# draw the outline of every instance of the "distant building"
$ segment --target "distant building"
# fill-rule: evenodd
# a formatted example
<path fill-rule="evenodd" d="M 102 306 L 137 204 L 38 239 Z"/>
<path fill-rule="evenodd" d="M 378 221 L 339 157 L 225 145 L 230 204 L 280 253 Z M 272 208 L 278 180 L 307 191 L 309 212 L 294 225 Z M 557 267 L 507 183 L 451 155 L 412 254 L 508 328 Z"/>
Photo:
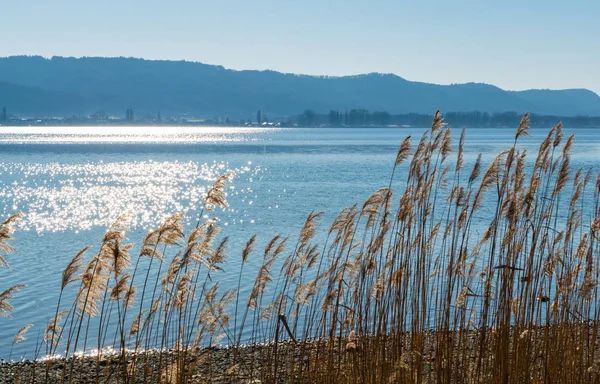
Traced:
<path fill-rule="evenodd" d="M 126 115 L 125 120 L 128 121 L 133 121 L 134 119 L 134 113 L 133 109 L 129 108 L 126 111 Z"/>
<path fill-rule="evenodd" d="M 106 112 L 101 110 L 99 111 L 98 111 L 89 117 L 91 117 L 91 119 L 98 121 L 104 121 L 108 119 L 108 116 Z"/>

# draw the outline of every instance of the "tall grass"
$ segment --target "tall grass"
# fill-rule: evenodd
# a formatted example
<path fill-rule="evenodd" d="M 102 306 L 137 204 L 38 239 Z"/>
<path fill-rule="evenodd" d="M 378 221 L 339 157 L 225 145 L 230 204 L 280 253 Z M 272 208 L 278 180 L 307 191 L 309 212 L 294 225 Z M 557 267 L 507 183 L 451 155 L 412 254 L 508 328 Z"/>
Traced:
<path fill-rule="evenodd" d="M 6 255 L 15 251 L 15 249 L 10 245 L 9 241 L 13 239 L 12 235 L 15 230 L 15 225 L 18 220 L 22 218 L 22 214 L 19 213 L 11 216 L 1 223 L 0 224 L 0 268 L 10 268 L 10 267 L 6 259 Z M 21 284 L 17 284 L 3 291 L 0 295 L 0 317 L 8 317 L 14 308 L 12 306 L 9 302 L 10 298 L 25 286 Z"/>
<path fill-rule="evenodd" d="M 256 236 L 249 237 L 245 247 L 232 253 L 241 259 L 237 286 L 223 287 L 217 281 L 225 272 L 228 239 L 220 235 L 217 219 L 202 220 L 186 235 L 181 212 L 171 216 L 142 240 L 139 255 L 130 255 L 132 245 L 127 242 L 126 216 L 118 219 L 103 236 L 98 251 L 86 260 L 87 247 L 74 257 L 63 272 L 60 298 L 44 335 L 47 354 L 70 357 L 58 380 L 73 383 L 85 380 L 76 365 L 81 351 L 93 351 L 94 382 L 192 383 L 201 367 L 207 380 L 222 374 L 232 382 L 241 377 L 268 383 L 293 382 L 361 383 L 490 382 L 594 382 L 599 380 L 597 282 L 600 227 L 600 177 L 594 179 L 590 169 L 571 169 L 569 158 L 574 136 L 564 139 L 561 124 L 552 128 L 531 162 L 518 140 L 528 134 L 529 118 L 526 113 L 514 136 L 514 143 L 485 166 L 481 156 L 466 170 L 464 158 L 465 130 L 454 148 L 451 131 L 438 111 L 429 130 L 414 145 L 410 136 L 401 143 L 395 160 L 390 162 L 390 178 L 363 203 L 343 209 L 322 236 L 318 237 L 321 213 L 310 212 L 297 239 L 275 235 L 262 250 L 256 250 Z M 231 174 L 218 179 L 206 198 L 204 214 L 226 205 L 225 185 Z M 241 275 L 252 272 L 246 262 L 249 257 L 262 259 L 249 295 L 240 295 Z M 206 368 L 216 345 L 227 345 L 230 349 L 214 372 Z M 74 297 L 63 297 L 69 285 L 78 285 Z M 401 167 L 406 170 L 407 179 L 393 180 Z"/>
<path fill-rule="evenodd" d="M 10 268 L 10 267 L 6 259 L 6 255 L 15 251 L 15 248 L 10 245 L 9 241 L 13 239 L 12 235 L 15 230 L 15 225 L 18 220 L 23 217 L 20 213 L 11 216 L 1 223 L 0 224 L 0 268 Z M 18 284 L 5 289 L 0 295 L 0 317 L 9 317 L 14 308 L 9 301 L 15 293 L 26 287 L 22 284 Z M 22 332 L 20 330 L 17 335 L 21 334 L 20 337 L 15 337 L 15 342 L 19 342 L 22 336 L 22 335 L 29 327 Z"/>
<path fill-rule="evenodd" d="M 15 223 L 22 218 L 23 214 L 19 213 L 9 216 L 6 220 L 0 224 L 0 267 L 10 268 L 5 256 L 10 253 L 14 252 L 15 248 L 10 245 L 9 241 L 14 240 L 12 236 L 15 230 Z M 6 289 L 0 293 L 0 317 L 9 317 L 14 309 L 9 301 L 13 296 L 16 293 L 26 286 L 22 284 L 16 284 Z M 15 344 L 25 340 L 25 335 L 29 329 L 34 325 L 32 324 L 28 324 L 18 330 L 13 340 L 10 352 L 9 353 L 9 361 L 12 355 L 12 350 Z"/>

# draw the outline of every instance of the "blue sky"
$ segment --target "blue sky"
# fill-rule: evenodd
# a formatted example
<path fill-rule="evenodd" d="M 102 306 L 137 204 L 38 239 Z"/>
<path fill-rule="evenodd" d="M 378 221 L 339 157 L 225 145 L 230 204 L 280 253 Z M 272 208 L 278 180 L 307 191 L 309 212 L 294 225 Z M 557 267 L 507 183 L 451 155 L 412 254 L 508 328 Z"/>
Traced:
<path fill-rule="evenodd" d="M 447 84 L 473 81 L 490 83 L 506 89 L 551 88 L 588 88 L 600 94 L 600 0 L 536 0 L 516 1 L 456 0 L 452 1 L 350 0 L 108 0 L 1 0 L 0 5 L 0 37 L 0 56 L 27 54 L 71 56 L 129 56 L 153 59 L 182 59 L 222 65 L 233 69 L 272 69 L 285 72 L 333 75 L 342 75 L 375 72 L 395 73 L 410 80 Z"/>

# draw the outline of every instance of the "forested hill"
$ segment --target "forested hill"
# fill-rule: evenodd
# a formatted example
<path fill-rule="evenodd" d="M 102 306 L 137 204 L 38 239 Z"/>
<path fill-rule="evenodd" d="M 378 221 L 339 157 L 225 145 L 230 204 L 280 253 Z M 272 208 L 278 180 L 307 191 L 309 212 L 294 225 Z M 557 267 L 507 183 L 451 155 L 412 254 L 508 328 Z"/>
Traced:
<path fill-rule="evenodd" d="M 492 85 L 474 83 L 451 85 L 440 85 L 409 81 L 392 74 L 373 74 L 339 77 L 322 77 L 279 73 L 274 71 L 236 71 L 217 66 L 185 61 L 156 61 L 128 58 L 70 58 L 56 57 L 49 59 L 36 56 L 17 56 L 0 59 L 0 107 L 4 106 L 13 113 L 35 115 L 91 114 L 100 110 L 121 116 L 128 107 L 134 109 L 138 117 L 143 114 L 186 115 L 199 117 L 228 116 L 235 118 L 252 116 L 259 109 L 273 117 L 283 117 L 295 114 L 300 110 L 309 109 L 322 113 L 332 110 L 365 109 L 387 111 L 391 113 L 430 113 L 438 109 L 445 111 L 478 111 L 492 113 L 511 111 L 519 113 L 527 111 L 540 114 L 569 116 L 582 115 L 600 116 L 600 97 L 593 92 L 583 89 L 559 90 L 506 91 Z"/>

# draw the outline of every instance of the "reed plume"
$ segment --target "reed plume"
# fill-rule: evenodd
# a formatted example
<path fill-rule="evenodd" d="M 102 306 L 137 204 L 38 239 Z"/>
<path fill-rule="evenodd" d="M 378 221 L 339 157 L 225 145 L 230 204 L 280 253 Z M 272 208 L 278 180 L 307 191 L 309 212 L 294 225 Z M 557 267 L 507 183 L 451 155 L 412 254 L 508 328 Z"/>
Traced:
<path fill-rule="evenodd" d="M 4 222 L 0 223 L 0 267 L 4 266 L 7 267 L 9 266 L 6 260 L 2 254 L 7 254 L 13 252 L 15 249 L 7 242 L 13 239 L 12 235 L 14 232 L 16 223 L 24 216 L 21 212 L 10 216 Z"/>
<path fill-rule="evenodd" d="M 14 307 L 10 304 L 8 300 L 12 298 L 15 293 L 23 289 L 26 286 L 23 284 L 17 284 L 7 289 L 0 294 L 0 317 L 9 317 L 11 312 L 14 310 Z"/>
<path fill-rule="evenodd" d="M 29 329 L 33 326 L 33 324 L 29 324 L 19 329 L 15 336 L 13 340 L 13 344 L 15 344 L 23 341 L 26 340 L 25 335 Z"/>

